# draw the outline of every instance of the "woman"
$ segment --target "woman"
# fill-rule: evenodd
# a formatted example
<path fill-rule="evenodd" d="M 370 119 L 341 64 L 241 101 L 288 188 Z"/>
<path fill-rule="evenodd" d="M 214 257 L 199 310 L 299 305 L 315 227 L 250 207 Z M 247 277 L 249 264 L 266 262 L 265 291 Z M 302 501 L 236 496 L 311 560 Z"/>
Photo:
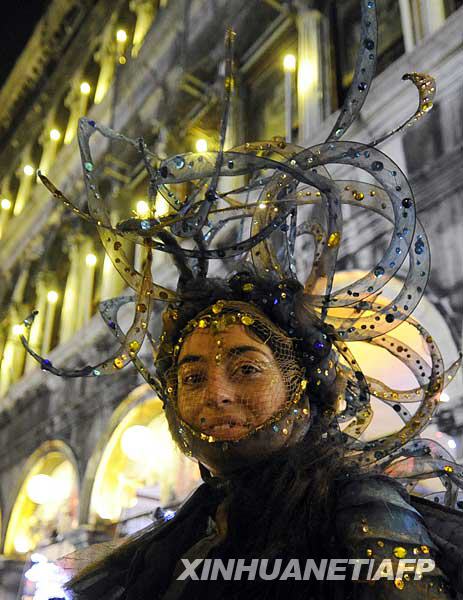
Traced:
<path fill-rule="evenodd" d="M 137 295 L 102 302 L 102 315 L 120 343 L 117 353 L 98 364 L 74 370 L 58 369 L 23 343 L 46 371 L 68 377 L 111 375 L 131 362 L 162 399 L 172 435 L 182 451 L 198 461 L 204 482 L 172 519 L 138 534 L 113 551 L 80 572 L 69 585 L 78 600 L 214 598 L 451 598 L 453 588 L 462 593 L 463 537 L 460 514 L 453 509 L 463 482 L 462 469 L 435 443 L 417 439 L 437 407 L 441 391 L 457 370 L 458 361 L 445 373 L 440 353 L 430 334 L 410 316 L 424 292 L 430 266 L 426 236 L 416 216 L 412 192 L 404 174 L 392 160 L 377 149 L 377 145 L 430 110 L 436 83 L 429 75 L 414 73 L 406 75 L 419 92 L 419 105 L 414 115 L 399 127 L 368 144 L 340 140 L 361 109 L 373 78 L 377 40 L 375 2 L 362 0 L 362 37 L 353 83 L 326 142 L 304 149 L 279 139 L 245 144 L 228 152 L 223 151 L 232 77 L 232 34 L 228 32 L 224 106 L 218 152 L 177 155 L 163 160 L 148 151 L 141 139 L 133 140 L 85 118 L 79 121 L 79 141 L 90 213 L 83 213 L 44 176 L 40 178 L 54 195 L 96 227 L 116 269 Z M 98 189 L 98 178 L 89 142 L 95 133 L 138 149 L 147 169 L 152 197 L 162 193 L 172 210 L 166 218 L 129 218 L 113 226 L 107 204 Z M 336 290 L 333 285 L 342 233 L 342 204 L 358 206 L 394 224 L 389 246 L 370 272 Z M 365 342 L 386 350 L 408 368 L 418 382 L 416 390 L 396 390 L 384 382 L 364 377 L 348 342 Z M 430 502 L 409 497 L 402 486 L 385 475 L 394 475 L 412 489 L 420 478 L 438 477 L 446 485 L 449 508 L 438 512 Z M 389 405 L 403 422 L 398 431 L 367 441 L 364 435 L 374 416 L 370 395 Z M 176 292 L 152 281 L 151 260 L 155 250 L 171 255 L 180 275 Z M 421 337 L 425 358 L 389 333 L 406 319 Z M 374 183 L 333 180 L 328 169 L 332 163 L 363 170 Z M 154 303 L 168 303 L 159 345 L 147 334 Z M 138 273 L 125 255 L 122 238 L 142 245 L 147 252 L 143 273 Z M 218 565 L 212 558 L 239 562 L 240 577 L 207 579 Z M 122 303 L 136 302 L 135 320 L 125 336 L 117 323 L 117 312 Z M 410 265 L 400 290 L 392 300 L 382 291 L 410 256 Z M 155 352 L 156 376 L 139 359 L 140 347 L 147 336 Z M 239 189 L 218 193 L 219 181 L 227 176 L 248 178 Z M 296 275 L 302 261 L 295 248 L 301 236 L 311 236 L 310 250 L 302 252 L 304 277 Z M 216 279 L 206 277 L 210 262 L 235 269 Z M 400 572 L 400 560 L 421 559 L 421 572 Z M 346 575 L 340 580 L 331 561 L 326 578 L 320 565 L 338 557 Z M 318 578 L 297 570 L 309 558 L 319 565 Z M 177 197 L 178 184 L 189 184 L 188 196 Z M 405 408 L 411 397 L 420 404 L 413 414 Z M 235 260 L 246 261 L 237 271 Z M 30 328 L 34 315 L 24 321 Z M 86 557 L 99 556 L 90 549 Z M 194 565 L 201 567 L 199 580 Z"/>
<path fill-rule="evenodd" d="M 400 558 L 439 559 L 439 551 L 420 515 L 401 486 L 383 475 L 361 475 L 343 454 L 343 445 L 327 435 L 337 410 L 339 398 L 346 385 L 337 369 L 337 356 L 328 338 L 309 322 L 297 323 L 289 316 L 295 313 L 302 291 L 294 280 L 276 283 L 260 278 L 249 271 L 238 273 L 226 283 L 220 280 L 200 279 L 183 291 L 183 301 L 165 312 L 162 345 L 156 365 L 169 397 L 166 412 L 173 437 L 184 452 L 198 459 L 205 482 L 171 520 L 140 535 L 88 569 L 71 584 L 76 598 L 122 598 L 129 600 L 148 598 L 395 598 L 452 598 L 447 578 L 440 566 L 416 579 L 413 572 L 365 583 L 369 564 L 354 582 L 348 565 L 346 580 L 300 580 L 303 574 L 291 567 L 296 559 L 301 566 L 310 558 L 318 565 L 322 559 L 375 559 L 373 576 L 384 559 L 391 559 L 395 575 Z M 248 566 L 255 559 L 267 559 L 250 581 L 243 576 L 237 581 L 180 579 L 185 566 L 181 559 L 191 561 L 208 558 L 243 559 Z M 273 303 L 277 296 L 285 306 Z M 268 576 L 285 576 L 282 581 Z"/>

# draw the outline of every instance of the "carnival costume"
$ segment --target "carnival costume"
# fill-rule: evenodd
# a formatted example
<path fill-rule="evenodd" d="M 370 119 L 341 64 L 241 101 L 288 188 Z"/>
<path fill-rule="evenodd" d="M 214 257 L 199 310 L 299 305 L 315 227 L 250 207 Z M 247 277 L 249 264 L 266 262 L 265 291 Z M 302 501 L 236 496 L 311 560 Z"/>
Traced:
<path fill-rule="evenodd" d="M 79 141 L 88 200 L 88 213 L 79 208 L 42 174 L 38 174 L 51 193 L 77 214 L 97 227 L 101 240 L 116 269 L 136 295 L 103 301 L 100 312 L 121 345 L 115 354 L 100 363 L 73 370 L 60 369 L 34 352 L 23 335 L 22 342 L 46 371 L 66 377 L 99 377 L 109 375 L 132 363 L 163 401 L 172 436 L 183 452 L 199 461 L 204 482 L 170 521 L 150 527 L 111 552 L 108 544 L 89 553 L 102 561 L 85 569 L 72 586 L 76 599 L 201 598 L 299 598 L 449 598 L 453 590 L 463 593 L 461 577 L 463 520 L 456 506 L 463 479 L 463 470 L 439 444 L 418 437 L 434 413 L 444 386 L 455 376 L 459 360 L 446 371 L 438 348 L 425 328 L 410 316 L 425 291 L 430 265 L 427 237 L 416 215 L 413 193 L 400 168 L 377 146 L 430 111 L 436 86 L 432 77 L 414 72 L 403 77 L 417 87 L 420 105 L 408 121 L 368 144 L 340 140 L 360 111 L 370 88 L 376 64 L 377 30 L 375 2 L 362 0 L 361 41 L 353 82 L 326 142 L 305 149 L 279 139 L 250 143 L 225 151 L 224 142 L 233 83 L 232 60 L 233 32 L 227 33 L 224 107 L 218 152 L 188 153 L 161 160 L 139 139 L 134 140 L 84 117 L 79 124 Z M 295 504 L 296 515 L 290 514 L 291 498 L 281 497 L 281 513 L 274 520 L 288 519 L 288 539 L 267 540 L 276 557 L 309 556 L 329 550 L 331 556 L 393 558 L 437 557 L 438 568 L 418 580 L 404 578 L 367 583 L 325 582 L 325 588 L 298 582 L 268 589 L 262 581 L 214 588 L 176 580 L 179 558 L 239 557 L 241 548 L 251 558 L 252 540 L 246 537 L 259 515 L 254 508 L 264 499 L 257 488 L 270 489 L 269 476 L 291 491 L 291 474 L 305 472 L 307 489 L 315 507 L 320 467 L 303 464 L 303 450 L 317 450 L 335 496 L 327 524 L 314 525 L 310 537 L 291 528 L 312 509 Z M 269 346 L 280 370 L 287 402 L 266 420 L 237 439 L 224 440 L 187 422 L 178 411 L 178 360 L 184 341 L 198 329 L 217 335 L 217 361 L 221 361 L 220 335 L 235 325 Z M 128 218 L 113 225 L 107 203 L 98 190 L 98 169 L 90 150 L 90 137 L 97 135 L 132 146 L 141 155 L 148 173 L 151 199 L 161 194 L 171 208 L 167 217 Z M 348 286 L 332 289 L 342 235 L 342 205 L 354 205 L 377 214 L 394 225 L 390 243 L 373 269 Z M 415 390 L 394 390 L 384 382 L 364 376 L 348 344 L 359 340 L 385 349 L 409 369 L 419 383 Z M 404 423 L 398 432 L 366 442 L 364 434 L 373 419 L 372 396 L 393 407 Z M 176 291 L 153 282 L 156 252 L 170 255 L 180 275 Z M 436 477 L 444 483 L 443 508 L 416 496 L 408 497 L 420 479 Z M 391 335 L 392 330 L 406 320 L 422 336 L 425 358 Z M 329 171 L 334 164 L 362 170 L 371 182 L 333 180 Z M 142 272 L 135 271 L 124 251 L 124 238 L 142 246 L 146 256 Z M 399 292 L 390 300 L 383 288 L 409 260 L 408 271 Z M 125 336 L 117 321 L 118 310 L 127 303 L 135 303 L 133 322 Z M 312 243 L 304 257 L 305 284 L 298 282 L 297 246 L 307 236 Z M 137 356 L 144 341 L 153 345 L 155 373 Z M 164 307 L 162 336 L 158 342 L 150 332 L 150 322 Z M 231 191 L 219 192 L 227 176 L 243 182 Z M 329 465 L 334 456 L 350 467 L 330 472 Z M 188 190 L 186 197 L 175 194 L 180 183 Z M 213 277 L 206 276 L 211 263 L 218 265 Z M 239 510 L 240 493 L 250 495 Z M 412 402 L 420 404 L 412 414 L 406 406 Z M 80 554 L 67 561 L 79 566 Z M 323 506 L 311 517 L 322 518 Z M 313 538 L 326 532 L 324 542 Z M 297 533 L 305 542 L 297 547 Z M 30 327 L 33 314 L 24 321 Z"/>

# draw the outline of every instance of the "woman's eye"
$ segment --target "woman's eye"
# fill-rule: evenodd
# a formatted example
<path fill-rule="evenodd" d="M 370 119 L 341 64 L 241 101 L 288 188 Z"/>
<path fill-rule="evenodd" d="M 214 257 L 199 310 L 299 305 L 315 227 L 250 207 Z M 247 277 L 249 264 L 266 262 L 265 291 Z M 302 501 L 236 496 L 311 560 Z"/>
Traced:
<path fill-rule="evenodd" d="M 201 373 L 194 373 L 192 374 L 187 374 L 182 377 L 182 384 L 187 385 L 196 385 L 204 381 L 204 375 Z"/>
<path fill-rule="evenodd" d="M 243 364 L 236 368 L 234 372 L 235 375 L 248 376 L 254 375 L 261 372 L 261 369 L 255 365 L 251 364 Z"/>

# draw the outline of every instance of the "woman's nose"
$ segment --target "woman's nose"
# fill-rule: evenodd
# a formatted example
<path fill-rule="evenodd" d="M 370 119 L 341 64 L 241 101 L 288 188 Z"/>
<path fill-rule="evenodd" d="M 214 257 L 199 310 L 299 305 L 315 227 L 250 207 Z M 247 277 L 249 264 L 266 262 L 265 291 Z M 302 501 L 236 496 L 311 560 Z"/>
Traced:
<path fill-rule="evenodd" d="M 212 407 L 222 407 L 232 403 L 234 398 L 234 391 L 233 386 L 219 370 L 214 369 L 209 372 L 208 381 L 206 392 L 205 405 Z"/>

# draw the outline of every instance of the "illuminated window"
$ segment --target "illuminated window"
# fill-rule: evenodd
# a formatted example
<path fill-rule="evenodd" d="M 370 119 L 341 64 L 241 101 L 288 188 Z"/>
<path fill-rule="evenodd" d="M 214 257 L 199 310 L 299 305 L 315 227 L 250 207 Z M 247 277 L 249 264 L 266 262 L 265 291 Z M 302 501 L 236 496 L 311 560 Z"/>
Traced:
<path fill-rule="evenodd" d="M 151 397 L 130 410 L 122 419 L 110 436 L 104 450 L 96 472 L 91 497 L 89 522 L 94 523 L 103 521 L 116 522 L 161 507 L 174 506 L 188 494 L 198 483 L 198 470 L 197 465 L 181 454 L 171 439 L 161 402 L 157 398 Z"/>
<path fill-rule="evenodd" d="M 61 536 L 78 525 L 78 485 L 76 469 L 65 453 L 59 449 L 60 443 L 49 442 L 47 448 L 53 444 L 57 447 L 48 451 L 38 451 L 37 456 L 30 459 L 31 466 L 22 484 L 16 499 L 7 528 L 4 551 L 6 555 L 23 555 L 35 549 L 39 545 L 51 544 L 61 540 Z"/>

